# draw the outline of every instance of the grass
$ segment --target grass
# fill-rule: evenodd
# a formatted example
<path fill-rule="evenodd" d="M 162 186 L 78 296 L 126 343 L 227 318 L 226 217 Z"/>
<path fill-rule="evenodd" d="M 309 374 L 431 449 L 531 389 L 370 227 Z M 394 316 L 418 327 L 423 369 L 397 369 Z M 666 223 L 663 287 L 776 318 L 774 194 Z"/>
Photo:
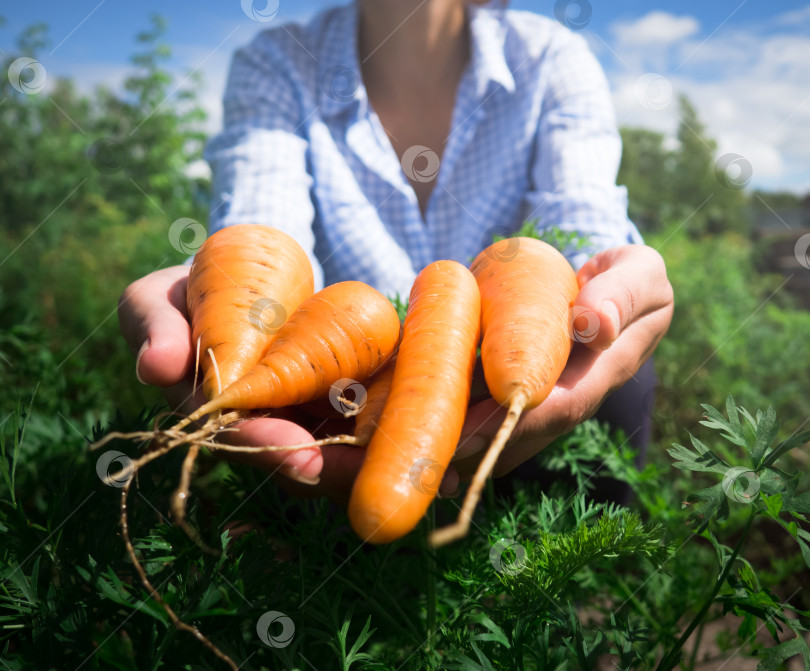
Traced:
<path fill-rule="evenodd" d="M 730 650 L 746 641 L 761 623 L 774 635 L 771 647 L 757 651 L 764 668 L 776 668 L 787 653 L 809 655 L 802 637 L 809 613 L 786 610 L 775 566 L 768 577 L 743 558 L 749 529 L 766 520 L 777 522 L 794 544 L 794 555 L 805 551 L 810 536 L 804 528 L 810 494 L 798 492 L 800 477 L 781 466 L 810 434 L 798 434 L 789 442 L 776 442 L 776 418 L 769 412 L 751 416 L 730 402 L 724 415 L 706 407 L 708 436 L 672 450 L 677 468 L 695 473 L 691 503 L 683 508 L 662 483 L 674 473 L 652 465 L 640 472 L 633 465 L 634 454 L 603 426 L 589 421 L 541 455 L 544 467 L 571 476 L 545 492 L 524 482 L 511 500 L 491 499 L 480 507 L 470 538 L 432 554 L 425 544 L 428 522 L 406 539 L 384 548 L 364 545 L 351 533 L 344 511 L 323 500 L 295 500 L 284 496 L 261 472 L 203 458 L 192 488 L 190 519 L 208 542 L 223 549 L 221 558 L 204 555 L 173 523 L 166 510 L 184 455 L 174 452 L 144 468 L 130 497 L 130 525 L 136 550 L 153 584 L 184 621 L 200 628 L 243 669 L 589 669 L 608 657 L 621 668 L 676 668 L 684 641 L 704 622 L 730 612 L 742 615 L 744 626 L 727 638 Z M 0 658 L 7 669 L 216 669 L 225 667 L 187 633 L 175 630 L 163 609 L 145 592 L 124 553 L 118 525 L 119 487 L 102 484 L 98 458 L 77 433 L 40 450 L 26 433 L 30 409 L 20 409 L 4 423 L 0 459 L 0 527 L 4 540 L 0 556 Z M 630 483 L 638 494 L 633 510 L 588 500 L 598 464 L 606 474 Z M 759 490 L 746 500 L 748 479 L 726 482 L 736 467 L 754 474 Z M 149 412 L 129 421 L 119 417 L 112 424 L 122 431 L 149 425 Z M 710 446 L 717 442 L 734 447 L 737 461 L 725 461 Z M 135 456 L 135 446 L 118 443 L 106 446 L 107 466 L 112 452 Z M 444 500 L 434 507 L 439 519 L 453 517 L 457 504 Z M 89 439 L 102 435 L 98 426 Z"/>

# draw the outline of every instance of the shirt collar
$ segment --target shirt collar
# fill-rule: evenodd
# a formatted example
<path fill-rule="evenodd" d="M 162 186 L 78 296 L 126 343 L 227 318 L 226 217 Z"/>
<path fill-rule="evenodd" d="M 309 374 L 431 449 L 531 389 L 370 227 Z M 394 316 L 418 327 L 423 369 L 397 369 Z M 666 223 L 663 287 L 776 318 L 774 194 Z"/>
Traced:
<path fill-rule="evenodd" d="M 367 105 L 367 94 L 363 83 L 358 53 L 358 11 L 356 3 L 336 9 L 333 20 L 328 23 L 323 35 L 323 42 L 319 52 L 319 103 L 323 117 L 336 116 L 346 109 L 356 104 Z"/>
<path fill-rule="evenodd" d="M 356 103 L 366 108 L 368 102 L 366 90 L 363 84 L 358 52 L 358 10 L 355 2 L 338 10 L 325 31 L 322 47 L 319 51 L 319 102 L 323 117 L 335 116 Z M 501 10 L 494 10 L 468 5 L 471 46 L 471 58 L 468 69 L 475 82 L 476 97 L 482 99 L 487 93 L 491 81 L 500 84 L 509 94 L 515 91 L 515 82 L 504 55 L 505 27 L 499 16 Z"/>
<path fill-rule="evenodd" d="M 486 95 L 490 82 L 500 84 L 507 92 L 512 93 L 515 89 L 515 80 L 505 58 L 505 26 L 500 17 L 503 11 L 468 5 L 471 46 L 471 59 L 469 68 L 476 85 L 476 96 L 480 99 Z"/>

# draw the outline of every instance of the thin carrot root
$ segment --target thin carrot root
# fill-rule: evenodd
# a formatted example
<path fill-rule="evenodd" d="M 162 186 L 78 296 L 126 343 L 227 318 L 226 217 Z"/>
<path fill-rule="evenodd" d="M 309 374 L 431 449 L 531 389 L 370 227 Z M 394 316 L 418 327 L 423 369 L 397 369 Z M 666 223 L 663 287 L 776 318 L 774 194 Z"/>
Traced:
<path fill-rule="evenodd" d="M 202 446 L 207 447 L 213 451 L 217 451 L 241 453 L 255 453 L 285 451 L 294 451 L 328 445 L 339 444 L 359 445 L 360 444 L 356 437 L 348 434 L 340 434 L 311 442 L 292 445 L 270 446 L 243 446 L 224 444 L 209 440 L 204 440 L 196 441 L 195 444 Z"/>
<path fill-rule="evenodd" d="M 152 585 L 135 552 L 129 533 L 127 507 L 127 501 L 132 481 L 130 478 L 122 488 L 120 510 L 121 514 L 120 519 L 122 535 L 128 555 L 142 583 L 155 601 L 159 603 L 177 629 L 188 632 L 213 653 L 218 658 L 225 662 L 232 671 L 239 671 L 239 666 L 225 653 L 221 650 L 197 628 L 187 624 L 180 619 L 169 605 L 162 597 L 158 590 Z"/>
<path fill-rule="evenodd" d="M 340 403 L 348 408 L 347 410 L 342 413 L 345 419 L 356 415 L 362 410 L 363 406 L 356 403 L 341 395 L 336 398 Z"/>
<path fill-rule="evenodd" d="M 457 520 L 453 523 L 442 528 L 433 530 L 429 537 L 429 543 L 434 548 L 442 546 L 465 537 L 469 530 L 473 513 L 479 501 L 487 479 L 491 474 L 498 459 L 522 414 L 528 400 L 527 396 L 523 393 L 517 393 L 512 399 L 506 416 L 503 422 L 475 473 L 467 492 Z"/>
<path fill-rule="evenodd" d="M 203 540 L 198 531 L 186 522 L 186 511 L 187 503 L 190 493 L 190 482 L 192 470 L 200 450 L 200 445 L 196 443 L 190 446 L 182 467 L 180 484 L 171 496 L 170 507 L 176 523 L 197 546 L 207 553 L 217 557 L 221 556 L 221 551 L 210 546 Z"/>

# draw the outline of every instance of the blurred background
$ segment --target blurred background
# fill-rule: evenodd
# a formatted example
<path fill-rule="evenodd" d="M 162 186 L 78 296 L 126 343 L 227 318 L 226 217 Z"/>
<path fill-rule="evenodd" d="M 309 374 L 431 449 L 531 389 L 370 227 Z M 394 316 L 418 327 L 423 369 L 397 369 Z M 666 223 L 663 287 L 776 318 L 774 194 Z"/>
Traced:
<path fill-rule="evenodd" d="M 183 239 L 169 242 L 169 228 L 180 218 L 206 222 L 210 172 L 200 156 L 205 141 L 221 124 L 220 101 L 232 52 L 262 30 L 289 21 L 303 21 L 333 2 L 175 1 L 76 0 L 72 2 L 7 3 L 0 12 L 0 386 L 0 423 L 30 403 L 29 444 L 51 445 L 67 434 L 84 434 L 96 423 L 162 403 L 159 394 L 136 383 L 133 358 L 118 334 L 116 299 L 129 282 L 155 269 L 184 261 L 189 251 Z M 662 388 L 650 408 L 661 450 L 697 427 L 701 403 L 722 404 L 728 392 L 752 410 L 774 404 L 787 432 L 800 428 L 810 416 L 810 259 L 810 2 L 720 2 L 627 0 L 608 3 L 569 0 L 515 1 L 509 6 L 543 14 L 584 35 L 607 72 L 625 147 L 619 182 L 629 188 L 631 217 L 667 262 L 677 301 L 675 320 L 655 359 Z"/>

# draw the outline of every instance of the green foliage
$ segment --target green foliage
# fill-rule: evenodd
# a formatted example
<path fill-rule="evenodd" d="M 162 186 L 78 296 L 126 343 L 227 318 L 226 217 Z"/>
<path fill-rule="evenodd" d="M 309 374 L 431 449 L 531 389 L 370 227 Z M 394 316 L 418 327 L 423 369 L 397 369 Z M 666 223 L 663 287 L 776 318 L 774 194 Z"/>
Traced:
<path fill-rule="evenodd" d="M 735 500 L 735 489 L 728 488 L 731 512 L 724 521 L 716 508 L 705 510 L 702 530 L 686 525 L 693 508 L 660 510 L 644 504 L 636 510 L 592 502 L 576 483 L 602 461 L 611 477 L 635 483 L 639 490 L 660 488 L 666 473 L 650 481 L 633 467 L 634 453 L 623 448 L 624 438 L 593 422 L 548 448 L 539 461 L 573 478 L 547 494 L 531 482 L 518 486 L 514 499 L 495 501 L 479 510 L 469 539 L 433 554 L 424 548 L 426 528 L 389 547 L 367 548 L 350 532 L 344 511 L 325 502 L 288 499 L 254 470 L 204 459 L 193 490 L 189 520 L 224 550 L 220 558 L 204 555 L 165 515 L 183 454 L 171 454 L 141 472 L 128 506 L 133 542 L 151 580 L 182 618 L 197 625 L 244 668 L 263 669 L 591 669 L 610 654 L 621 669 L 675 667 L 684 641 L 704 620 L 732 612 L 744 619 L 728 643 L 762 659 L 762 668 L 771 668 L 789 654 L 809 654 L 798 637 L 808 626 L 810 614 L 790 605 L 741 554 L 754 518 L 779 519 L 791 538 L 801 541 L 808 500 L 782 462 L 810 437 L 810 432 L 779 442 L 773 411 L 750 414 L 729 400 L 726 417 L 707 405 L 704 424 L 738 451 L 735 459 L 675 447 L 678 468 L 712 474 L 722 460 L 729 470 L 743 465 L 761 478 L 761 497 Z M 97 474 L 99 453 L 87 453 L 82 436 L 71 436 L 34 460 L 29 446 L 28 411 L 18 410 L 5 426 L 0 452 L 0 525 L 6 537 L 0 553 L 0 648 L 10 668 L 23 670 L 89 663 L 93 669 L 221 668 L 208 652 L 185 633 L 175 631 L 162 608 L 144 591 L 122 551 L 116 532 L 120 490 L 103 485 Z M 261 615 L 273 611 L 291 619 L 295 630 L 288 646 L 263 645 L 256 628 Z M 773 646 L 752 645 L 752 635 L 762 623 L 772 635 Z M 437 517 L 449 520 L 458 511 L 451 501 L 438 501 Z M 120 440 L 106 447 L 133 455 L 138 451 Z M 741 530 L 735 514 L 748 512 Z M 145 414 L 135 425 L 147 426 L 151 418 Z M 719 538 L 736 540 L 732 549 Z"/>
<path fill-rule="evenodd" d="M 200 157 L 204 138 L 198 127 L 204 116 L 195 99 L 195 80 L 175 91 L 175 83 L 163 66 L 170 52 L 161 41 L 165 26 L 156 18 L 151 29 L 137 36 L 142 51 L 133 58 L 134 71 L 127 79 L 123 96 L 102 88 L 90 95 L 79 93 L 71 81 L 59 80 L 34 96 L 19 93 L 5 74 L 11 62 L 22 54 L 35 58 L 48 42 L 45 26 L 35 26 L 21 35 L 16 53 L 4 52 L 0 58 L 4 75 L 0 80 L 0 217 L 0 245 L 5 251 L 0 266 L 0 385 L 26 394 L 39 382 L 39 399 L 52 407 L 64 408 L 58 397 L 67 393 L 76 394 L 66 417 L 83 425 L 85 412 L 99 418 L 123 406 L 136 408 L 161 401 L 159 393 L 134 385 L 120 385 L 114 401 L 109 393 L 111 380 L 121 380 L 121 371 L 133 371 L 133 361 L 118 332 L 114 306 L 127 283 L 159 267 L 181 262 L 185 257 L 171 245 L 167 234 L 172 221 L 181 217 L 204 218 L 204 186 L 185 176 L 186 165 Z M 14 393 L 0 399 L 2 417 L 12 410 L 16 401 Z"/>
<path fill-rule="evenodd" d="M 645 129 L 622 128 L 623 154 L 617 182 L 627 187 L 629 195 L 629 215 L 643 232 L 656 232 L 671 222 L 679 222 L 691 237 L 726 231 L 748 232 L 749 225 L 744 208 L 748 200 L 735 181 L 736 175 L 726 175 L 722 170 L 723 164 L 716 154 L 717 145 L 706 133 L 705 127 L 692 104 L 684 95 L 679 100 L 679 123 L 676 149 L 666 148 L 663 134 Z"/>
<path fill-rule="evenodd" d="M 698 424 L 700 403 L 722 405 L 729 392 L 746 407 L 774 406 L 779 414 L 787 419 L 788 430 L 799 425 L 810 413 L 810 398 L 806 393 L 806 380 L 810 374 L 810 313 L 796 308 L 785 290 L 782 277 L 758 273 L 755 266 L 756 248 L 750 240 L 734 233 L 706 236 L 696 245 L 675 224 L 660 233 L 647 236 L 647 243 L 659 250 L 665 259 L 675 298 L 675 311 L 670 329 L 655 353 L 656 369 L 660 382 L 656 405 L 653 411 L 656 437 L 665 445 L 677 440 L 684 430 L 694 432 Z"/>

